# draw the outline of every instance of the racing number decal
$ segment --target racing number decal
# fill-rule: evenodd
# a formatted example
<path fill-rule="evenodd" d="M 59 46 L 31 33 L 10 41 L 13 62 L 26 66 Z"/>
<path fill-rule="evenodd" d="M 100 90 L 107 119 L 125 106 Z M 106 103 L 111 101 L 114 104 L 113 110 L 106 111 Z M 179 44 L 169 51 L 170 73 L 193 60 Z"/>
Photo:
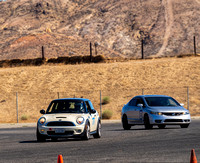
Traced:
<path fill-rule="evenodd" d="M 93 117 L 92 120 L 92 125 L 95 125 L 95 117 Z"/>

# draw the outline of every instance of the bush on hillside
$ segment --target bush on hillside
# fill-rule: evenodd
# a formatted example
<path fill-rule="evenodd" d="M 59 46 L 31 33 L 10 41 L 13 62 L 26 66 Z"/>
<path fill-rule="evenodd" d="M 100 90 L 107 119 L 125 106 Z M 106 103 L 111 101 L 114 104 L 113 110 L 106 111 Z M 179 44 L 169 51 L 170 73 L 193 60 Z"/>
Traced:
<path fill-rule="evenodd" d="M 102 115 L 102 119 L 111 119 L 111 118 L 113 114 L 114 113 L 110 110 L 106 110 L 104 111 L 103 111 Z"/>
<path fill-rule="evenodd" d="M 26 115 L 22 115 L 21 118 L 21 120 L 28 120 L 28 116 Z"/>
<path fill-rule="evenodd" d="M 103 97 L 102 105 L 103 104 L 104 105 L 110 103 L 110 97 L 108 96 L 107 96 Z"/>

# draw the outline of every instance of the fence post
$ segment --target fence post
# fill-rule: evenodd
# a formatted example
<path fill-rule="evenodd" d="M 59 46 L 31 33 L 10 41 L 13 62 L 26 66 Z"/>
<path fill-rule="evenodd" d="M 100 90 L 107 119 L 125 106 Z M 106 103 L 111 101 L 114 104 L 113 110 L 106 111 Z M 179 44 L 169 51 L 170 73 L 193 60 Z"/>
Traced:
<path fill-rule="evenodd" d="M 196 56 L 197 55 L 196 50 L 196 40 L 195 36 L 193 37 L 194 43 L 194 55 Z"/>
<path fill-rule="evenodd" d="M 187 87 L 187 108 L 189 111 L 189 87 Z"/>
<path fill-rule="evenodd" d="M 142 59 L 144 59 L 144 52 L 143 48 L 144 42 L 142 38 L 141 43 L 141 51 Z"/>
<path fill-rule="evenodd" d="M 44 46 L 42 46 L 42 60 L 44 60 Z"/>
<path fill-rule="evenodd" d="M 144 89 L 142 89 L 142 95 L 144 95 Z"/>
<path fill-rule="evenodd" d="M 95 54 L 97 57 L 97 49 L 98 43 L 96 41 L 94 45 L 95 47 Z"/>
<path fill-rule="evenodd" d="M 58 98 L 59 100 L 60 96 L 59 98 L 59 92 L 57 92 Z"/>
<path fill-rule="evenodd" d="M 90 41 L 90 62 L 92 62 L 92 43 Z"/>
<path fill-rule="evenodd" d="M 101 93 L 101 89 L 100 91 L 100 117 L 102 120 L 102 106 Z"/>
<path fill-rule="evenodd" d="M 17 124 L 19 122 L 18 115 L 18 93 L 16 91 L 16 108 L 17 120 Z"/>

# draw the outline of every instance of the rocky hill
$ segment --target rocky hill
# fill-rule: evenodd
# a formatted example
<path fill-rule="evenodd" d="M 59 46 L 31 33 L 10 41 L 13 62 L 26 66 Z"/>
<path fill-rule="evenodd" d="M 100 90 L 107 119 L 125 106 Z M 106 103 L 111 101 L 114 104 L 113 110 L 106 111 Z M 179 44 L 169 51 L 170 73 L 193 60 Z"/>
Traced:
<path fill-rule="evenodd" d="M 141 40 L 144 39 L 144 52 L 145 56 L 159 57 L 193 53 L 193 37 L 195 34 L 197 43 L 200 41 L 200 9 L 200 1 L 198 0 L 134 0 L 56 0 L 7 0 L 5 1 L 0 1 L 0 60 L 4 59 L 25 58 L 36 58 L 41 56 L 41 46 L 45 46 L 45 57 L 49 58 L 63 56 L 89 55 L 89 43 L 92 42 L 93 46 L 93 54 L 95 54 L 94 44 L 96 47 L 96 52 L 100 55 L 107 57 L 112 57 L 135 58 L 141 56 Z M 200 51 L 200 48 L 196 51 Z"/>

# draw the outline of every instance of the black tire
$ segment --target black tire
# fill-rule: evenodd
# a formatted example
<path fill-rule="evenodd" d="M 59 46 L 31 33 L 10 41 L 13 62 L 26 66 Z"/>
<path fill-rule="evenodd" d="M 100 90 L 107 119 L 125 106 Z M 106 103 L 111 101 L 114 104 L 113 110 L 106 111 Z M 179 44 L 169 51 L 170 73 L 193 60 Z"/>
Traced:
<path fill-rule="evenodd" d="M 37 142 L 45 142 L 46 141 L 46 137 L 43 135 L 39 133 L 38 128 L 37 129 L 36 135 L 37 139 Z"/>
<path fill-rule="evenodd" d="M 101 123 L 99 122 L 97 126 L 97 129 L 96 134 L 93 135 L 94 138 L 100 138 L 101 136 Z"/>
<path fill-rule="evenodd" d="M 165 125 L 158 125 L 159 130 L 160 129 L 163 129 L 167 126 Z"/>
<path fill-rule="evenodd" d="M 82 137 L 83 140 L 89 140 L 90 138 L 90 125 L 87 123 L 85 127 L 84 135 Z"/>
<path fill-rule="evenodd" d="M 55 137 L 52 137 L 51 140 L 55 142 L 59 139 Z"/>
<path fill-rule="evenodd" d="M 147 115 L 144 116 L 144 121 L 145 129 L 152 129 L 153 125 L 150 124 L 149 120 L 149 116 Z"/>
<path fill-rule="evenodd" d="M 182 128 L 188 128 L 189 124 L 183 124 L 179 126 Z"/>
<path fill-rule="evenodd" d="M 125 115 L 123 115 L 122 121 L 122 125 L 125 131 L 126 130 L 130 130 L 131 126 L 131 125 L 128 124 L 127 116 Z"/>

